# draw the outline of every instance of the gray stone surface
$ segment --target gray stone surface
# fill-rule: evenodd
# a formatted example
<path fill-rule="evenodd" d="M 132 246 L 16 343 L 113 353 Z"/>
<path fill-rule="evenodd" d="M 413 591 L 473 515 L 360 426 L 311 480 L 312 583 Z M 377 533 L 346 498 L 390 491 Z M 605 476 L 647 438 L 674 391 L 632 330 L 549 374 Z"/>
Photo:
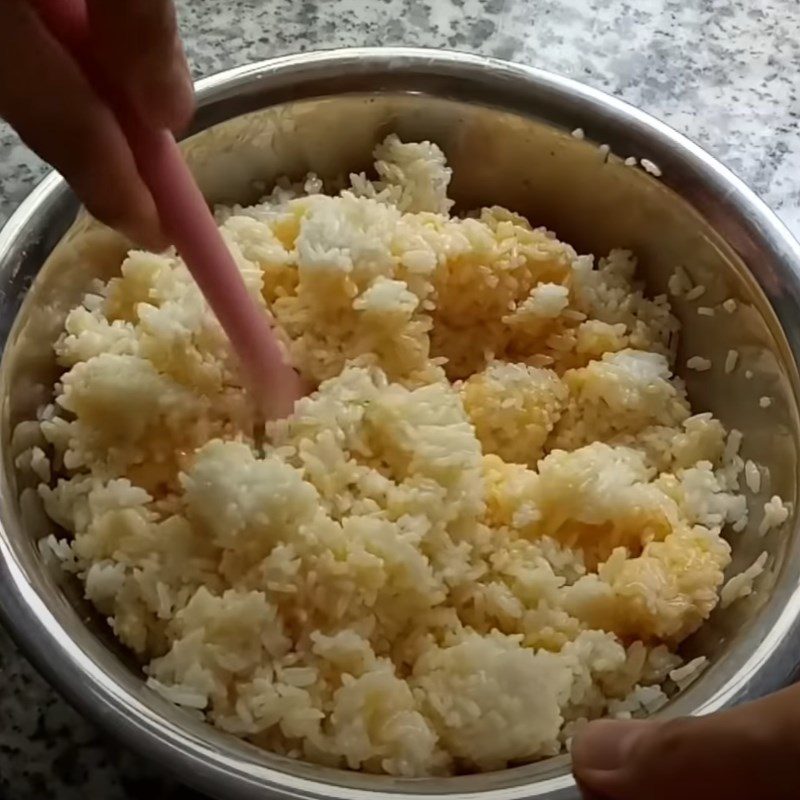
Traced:
<path fill-rule="evenodd" d="M 800 5 L 794 0 L 629 0 L 294 0 L 178 0 L 181 25 L 194 74 L 199 77 L 242 63 L 286 53 L 337 46 L 398 44 L 454 48 L 506 58 L 553 70 L 610 92 L 650 112 L 685 133 L 727 164 L 767 200 L 796 234 L 800 235 L 799 37 Z M 191 793 L 157 774 L 152 767 L 114 745 L 63 703 L 39 678 L 0 631 L 0 797 L 16 800 L 49 796 L 62 800 L 102 797 L 106 800 L 188 798 Z M 45 172 L 44 165 L 0 122 L 0 224 Z"/>

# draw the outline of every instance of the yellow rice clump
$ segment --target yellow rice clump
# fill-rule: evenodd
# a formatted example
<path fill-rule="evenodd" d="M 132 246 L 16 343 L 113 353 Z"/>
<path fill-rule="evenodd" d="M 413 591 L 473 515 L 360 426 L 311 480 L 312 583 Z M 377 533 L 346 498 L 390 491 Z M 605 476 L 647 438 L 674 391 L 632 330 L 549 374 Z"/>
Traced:
<path fill-rule="evenodd" d="M 179 704 L 199 710 L 222 729 L 279 753 L 334 766 L 413 777 L 495 769 L 559 753 L 575 724 L 634 704 L 646 686 L 651 700 L 681 660 L 673 651 L 714 609 L 730 558 L 722 527 L 746 520 L 746 507 L 736 488 L 737 462 L 725 458 L 725 429 L 708 414 L 693 415 L 682 384 L 672 375 L 676 321 L 665 297 L 646 298 L 636 280 L 633 254 L 617 250 L 596 262 L 510 211 L 491 207 L 467 218 L 450 216 L 449 169 L 438 146 L 389 138 L 376 149 L 377 180 L 354 174 L 349 190 L 328 197 L 313 177 L 303 186 L 282 185 L 255 207 L 219 209 L 220 226 L 253 296 L 272 314 L 297 368 L 316 390 L 298 403 L 292 418 L 263 427 L 250 403 L 222 332 L 178 256 L 131 251 L 118 276 L 93 290 L 69 315 L 55 349 L 62 372 L 53 405 L 41 411 L 40 440 L 20 465 L 36 466 L 44 508 L 66 532 L 48 542 L 122 641 L 140 657 L 150 687 Z"/>

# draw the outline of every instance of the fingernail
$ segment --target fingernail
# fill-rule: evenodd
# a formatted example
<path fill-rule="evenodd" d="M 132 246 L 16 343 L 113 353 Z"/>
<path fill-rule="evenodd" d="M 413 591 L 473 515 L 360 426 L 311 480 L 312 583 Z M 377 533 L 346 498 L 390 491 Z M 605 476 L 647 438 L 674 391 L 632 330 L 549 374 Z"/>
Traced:
<path fill-rule="evenodd" d="M 629 721 L 600 720 L 591 723 L 579 734 L 573 747 L 573 759 L 584 770 L 612 771 L 621 768 L 626 763 L 638 740 L 650 730 L 653 723 L 633 720 Z"/>
<path fill-rule="evenodd" d="M 194 112 L 194 90 L 190 72 L 179 42 L 175 40 L 173 52 L 159 61 L 157 67 L 150 61 L 144 62 L 127 80 L 128 97 L 143 119 L 154 126 L 169 128 L 177 133 L 189 123 Z"/>
<path fill-rule="evenodd" d="M 191 85 L 181 74 L 174 72 L 172 74 L 159 76 L 132 90 L 131 98 L 142 118 L 157 127 L 165 127 L 177 132 L 189 123 L 194 107 L 193 90 Z"/>

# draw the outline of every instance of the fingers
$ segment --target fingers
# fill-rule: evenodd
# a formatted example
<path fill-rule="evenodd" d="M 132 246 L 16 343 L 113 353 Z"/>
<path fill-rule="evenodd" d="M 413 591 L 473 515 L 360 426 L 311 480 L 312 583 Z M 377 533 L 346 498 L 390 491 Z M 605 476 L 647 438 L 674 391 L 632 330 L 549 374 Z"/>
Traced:
<path fill-rule="evenodd" d="M 144 120 L 156 127 L 167 127 L 179 134 L 188 124 L 194 111 L 194 93 L 190 75 L 179 37 L 174 9 L 170 0 L 86 0 L 93 49 L 96 57 L 107 75 L 116 76 L 122 90 Z"/>
<path fill-rule="evenodd" d="M 158 248 L 164 243 L 152 197 L 139 176 L 126 141 L 113 115 L 97 98 L 74 62 L 48 32 L 25 0 L 0 0 L 0 115 L 14 127 L 26 143 L 63 175 L 92 214 L 107 224 L 118 229 L 140 244 Z"/>
<path fill-rule="evenodd" d="M 701 800 L 789 800 L 797 797 L 800 784 L 800 687 L 793 687 L 768 698 L 715 715 L 662 722 L 601 720 L 590 724 L 577 736 L 572 748 L 573 766 L 576 778 L 586 798 L 600 798 L 604 800 Z"/>

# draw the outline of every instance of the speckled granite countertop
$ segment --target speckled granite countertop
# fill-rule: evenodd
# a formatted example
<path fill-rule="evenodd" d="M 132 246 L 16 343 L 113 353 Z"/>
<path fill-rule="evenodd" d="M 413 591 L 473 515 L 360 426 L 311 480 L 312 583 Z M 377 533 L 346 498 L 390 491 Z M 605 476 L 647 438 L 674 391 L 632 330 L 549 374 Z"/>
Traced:
<path fill-rule="evenodd" d="M 511 59 L 553 70 L 613 93 L 655 115 L 684 132 L 737 172 L 775 208 L 796 235 L 800 235 L 800 42 L 796 36 L 800 14 L 797 0 L 688 0 L 336 0 L 178 0 L 179 12 L 189 58 L 198 77 L 243 63 L 289 52 L 338 46 L 399 44 L 454 48 Z M 32 670 L 0 630 L 0 796 L 5 800 L 26 800 L 47 795 L 62 800 L 93 798 L 120 800 L 197 797 L 115 745 L 72 711 Z M 0 224 L 44 173 L 44 166 L 0 122 Z"/>

